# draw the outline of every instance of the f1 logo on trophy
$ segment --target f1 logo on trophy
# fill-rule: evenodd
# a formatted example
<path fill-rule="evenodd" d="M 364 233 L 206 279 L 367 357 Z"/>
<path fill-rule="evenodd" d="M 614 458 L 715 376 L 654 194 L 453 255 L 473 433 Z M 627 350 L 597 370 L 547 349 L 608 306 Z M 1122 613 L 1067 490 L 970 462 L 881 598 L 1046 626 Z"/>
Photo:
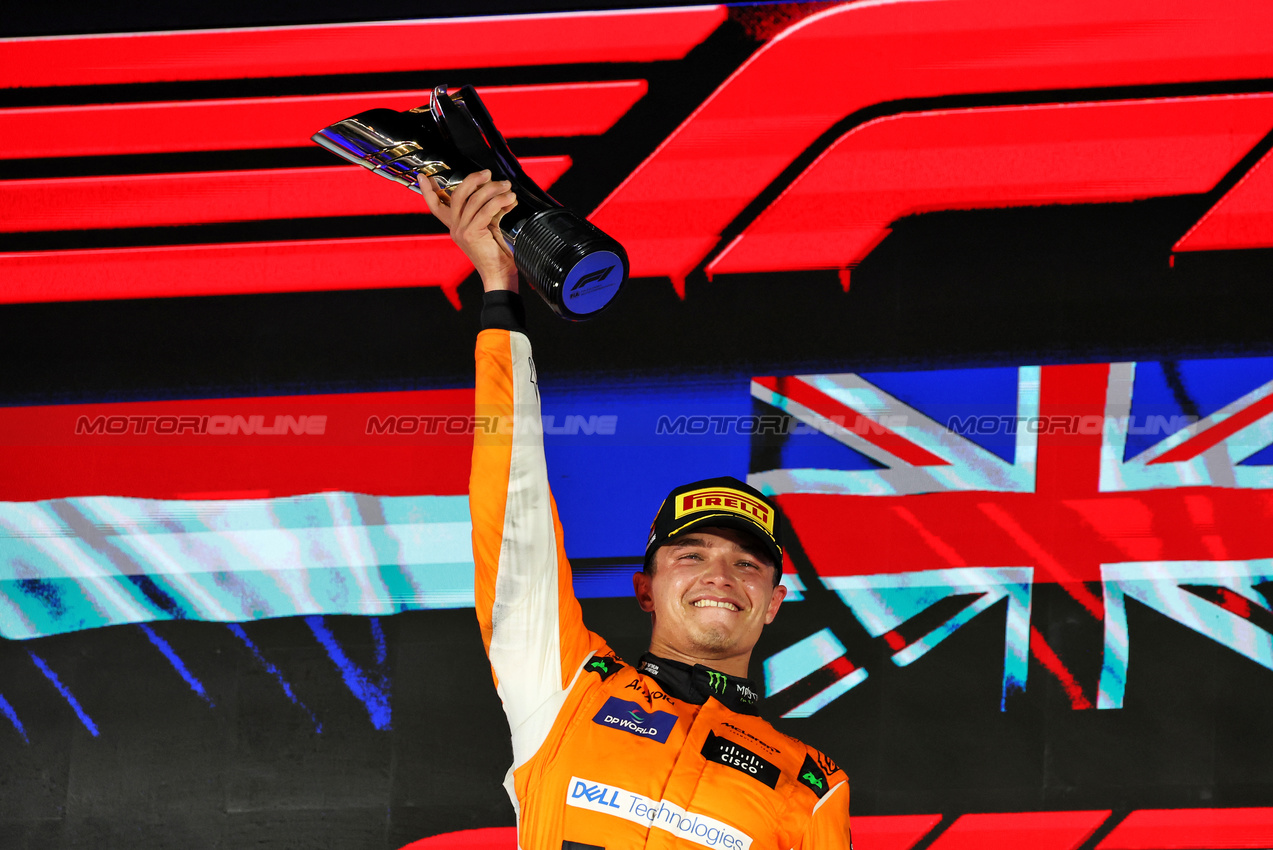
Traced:
<path fill-rule="evenodd" d="M 404 112 L 375 108 L 338 122 L 316 133 L 311 139 L 341 157 L 418 192 L 435 190 L 444 203 L 467 174 L 489 168 L 493 180 L 509 180 L 517 196 L 517 204 L 498 221 L 498 230 L 520 273 L 560 317 L 575 321 L 591 318 L 607 306 L 628 278 L 629 264 L 625 250 L 618 242 L 551 197 L 530 178 L 513 155 L 474 88 L 466 85 L 453 94 L 444 84 L 434 88 L 429 105 Z"/>

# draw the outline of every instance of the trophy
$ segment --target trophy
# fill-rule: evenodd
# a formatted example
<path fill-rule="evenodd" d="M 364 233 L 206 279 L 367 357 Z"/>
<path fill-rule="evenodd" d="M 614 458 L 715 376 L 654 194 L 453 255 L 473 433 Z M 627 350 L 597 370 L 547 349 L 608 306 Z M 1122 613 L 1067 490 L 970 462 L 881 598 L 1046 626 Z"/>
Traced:
<path fill-rule="evenodd" d="M 403 112 L 375 108 L 338 122 L 313 135 L 312 140 L 341 157 L 418 192 L 433 191 L 447 204 L 451 193 L 467 174 L 489 168 L 493 180 L 509 180 L 518 203 L 498 219 L 497 230 L 520 273 L 560 317 L 577 321 L 594 316 L 609 304 L 629 276 L 627 253 L 618 242 L 551 197 L 527 175 L 501 135 L 472 85 L 463 87 L 453 94 L 444 84 L 434 88 L 429 105 Z"/>

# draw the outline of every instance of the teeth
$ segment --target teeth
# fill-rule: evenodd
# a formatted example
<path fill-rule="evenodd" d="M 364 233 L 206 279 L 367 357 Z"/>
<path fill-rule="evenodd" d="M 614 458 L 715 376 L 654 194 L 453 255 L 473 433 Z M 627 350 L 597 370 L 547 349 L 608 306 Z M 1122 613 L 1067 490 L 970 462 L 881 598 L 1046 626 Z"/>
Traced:
<path fill-rule="evenodd" d="M 735 605 L 728 602 L 718 602 L 713 600 L 703 599 L 693 603 L 694 607 L 715 607 L 724 608 L 733 611 L 741 610 Z"/>

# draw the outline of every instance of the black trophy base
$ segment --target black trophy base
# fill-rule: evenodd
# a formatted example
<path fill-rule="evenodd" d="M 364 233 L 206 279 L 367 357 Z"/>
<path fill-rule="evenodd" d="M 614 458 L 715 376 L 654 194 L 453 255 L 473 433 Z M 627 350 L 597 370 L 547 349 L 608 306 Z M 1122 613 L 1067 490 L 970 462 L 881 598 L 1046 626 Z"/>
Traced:
<path fill-rule="evenodd" d="M 628 261 L 626 253 L 619 243 L 578 215 L 566 209 L 550 209 L 537 214 L 524 224 L 515 239 L 514 260 L 523 278 L 529 282 L 559 316 L 576 321 L 591 318 L 608 306 L 628 277 Z"/>

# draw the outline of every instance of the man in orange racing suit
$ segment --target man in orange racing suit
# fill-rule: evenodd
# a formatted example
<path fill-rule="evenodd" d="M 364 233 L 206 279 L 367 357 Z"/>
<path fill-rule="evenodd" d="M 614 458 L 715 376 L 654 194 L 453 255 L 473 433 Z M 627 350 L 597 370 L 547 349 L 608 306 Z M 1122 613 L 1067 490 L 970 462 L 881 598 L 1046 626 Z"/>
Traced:
<path fill-rule="evenodd" d="M 476 607 L 483 638 L 512 735 L 513 763 L 505 782 L 517 810 L 519 845 L 525 850 L 709 847 L 721 850 L 814 850 L 849 847 L 849 787 L 844 773 L 822 753 L 775 730 L 757 715 L 758 696 L 746 677 L 752 648 L 785 597 L 776 509 L 766 497 L 736 479 L 714 479 L 678 487 L 663 504 L 652 527 L 644 571 L 633 576 L 637 602 L 653 617 L 650 649 L 635 668 L 618 659 L 602 638 L 585 628 L 573 591 L 561 526 L 549 487 L 539 423 L 538 389 L 512 263 L 491 232 L 492 222 L 515 202 L 508 186 L 479 171 L 456 188 L 447 207 L 426 191 L 429 206 L 478 269 L 486 291 L 475 357 L 477 428 L 470 484 Z"/>

